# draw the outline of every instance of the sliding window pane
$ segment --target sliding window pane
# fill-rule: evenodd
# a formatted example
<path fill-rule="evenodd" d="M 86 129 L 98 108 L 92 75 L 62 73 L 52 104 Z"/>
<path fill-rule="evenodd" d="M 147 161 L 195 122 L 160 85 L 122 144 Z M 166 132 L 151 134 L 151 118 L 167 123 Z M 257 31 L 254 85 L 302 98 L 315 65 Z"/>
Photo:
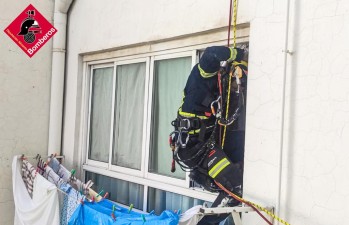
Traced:
<path fill-rule="evenodd" d="M 92 189 L 99 193 L 102 190 L 109 193 L 108 198 L 112 201 L 129 206 L 127 205 L 133 204 L 136 209 L 143 210 L 143 204 L 144 186 L 139 184 L 134 183 L 118 179 L 102 175 L 87 171 L 86 172 L 86 181 L 91 180 L 94 182 Z"/>
<path fill-rule="evenodd" d="M 202 200 L 196 199 L 189 197 L 157 189 L 149 187 L 148 192 L 148 197 L 147 210 L 150 211 L 154 210 L 156 214 L 160 214 L 162 211 L 167 210 L 180 210 L 183 212 L 194 206 L 199 205 L 201 205 L 205 202 Z"/>
<path fill-rule="evenodd" d="M 178 109 L 181 103 L 183 90 L 185 86 L 186 81 L 191 69 L 191 57 L 181 57 L 183 58 L 170 59 L 155 61 L 154 69 L 153 96 L 152 119 L 151 141 L 150 154 L 149 172 L 185 179 L 185 174 L 179 167 L 175 173 L 171 173 L 170 170 L 172 158 L 172 154 L 168 142 L 168 136 L 174 129 L 170 123 L 176 118 Z"/>
<path fill-rule="evenodd" d="M 112 97 L 113 79 L 113 67 L 108 68 L 93 69 L 92 80 L 91 110 L 90 117 L 90 122 L 89 145 L 89 159 L 95 160 L 103 162 L 108 162 L 109 156 L 111 124 Z"/>
<path fill-rule="evenodd" d="M 133 64 L 123 65 L 117 66 L 116 83 L 116 94 L 115 115 L 114 136 L 113 153 L 112 164 L 124 167 L 140 170 L 141 166 L 142 152 L 143 119 L 144 111 L 145 75 L 146 77 L 146 63 L 137 63 Z"/>

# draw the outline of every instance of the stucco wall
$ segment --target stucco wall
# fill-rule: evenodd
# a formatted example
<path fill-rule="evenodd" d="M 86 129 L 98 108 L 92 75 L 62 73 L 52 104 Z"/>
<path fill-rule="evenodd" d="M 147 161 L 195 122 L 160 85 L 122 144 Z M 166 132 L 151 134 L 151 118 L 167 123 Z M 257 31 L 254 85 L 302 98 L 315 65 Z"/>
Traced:
<path fill-rule="evenodd" d="M 19 154 L 34 155 L 38 154 L 47 155 L 48 129 L 51 67 L 52 41 L 50 41 L 44 46 L 40 50 L 34 57 L 30 58 L 2 31 L 30 4 L 31 4 L 52 23 L 53 13 L 53 1 L 1 1 L 0 28 L 1 32 L 0 37 L 0 145 L 0 225 L 13 225 L 14 209 L 12 189 L 11 166 L 13 156 Z"/>
<path fill-rule="evenodd" d="M 274 43 L 276 37 L 283 39 L 282 35 L 285 31 L 284 23 L 280 24 L 280 29 L 276 29 L 279 23 L 273 19 L 274 12 L 263 17 L 255 18 L 251 23 L 251 48 L 248 105 L 246 150 L 245 165 L 245 192 L 247 197 L 268 205 L 278 205 L 278 193 L 280 189 L 280 216 L 287 219 L 291 224 L 347 224 L 349 207 L 344 203 L 348 200 L 349 186 L 349 166 L 347 162 L 349 155 L 347 150 L 349 146 L 348 119 L 349 82 L 347 69 L 349 30 L 347 26 L 349 17 L 349 3 L 345 1 L 290 1 L 290 23 L 288 49 L 293 53 L 288 55 L 286 68 L 284 67 L 282 49 L 277 49 Z M 280 153 L 282 149 L 282 156 L 281 184 L 279 179 L 280 167 Z M 285 82 L 285 88 L 283 91 L 283 70 L 286 69 Z M 285 90 L 285 106 L 283 109 L 282 96 Z M 246 216 L 245 223 L 249 224 L 249 216 Z M 284 114 L 284 124 L 280 121 Z M 256 11 L 266 12 L 261 8 Z"/>
<path fill-rule="evenodd" d="M 250 26 L 249 86 L 248 91 L 244 191 L 245 197 L 263 205 L 277 206 L 280 198 L 281 208 L 277 208 L 281 216 L 292 224 L 345 224 L 348 219 L 348 207 L 346 203 L 349 197 L 349 167 L 348 162 L 349 132 L 348 126 L 349 102 L 349 81 L 347 71 L 349 30 L 347 25 L 349 21 L 349 2 L 342 0 L 328 0 L 290 1 L 288 48 L 291 52 L 285 62 L 285 53 L 287 1 L 259 0 L 241 0 L 239 4 L 238 24 L 248 22 Z M 108 0 L 101 2 L 89 0 L 82 1 L 76 0 L 70 15 L 69 29 L 66 94 L 64 133 L 63 149 L 70 165 L 78 164 L 76 149 L 76 139 L 78 135 L 79 99 L 78 91 L 81 86 L 81 59 L 78 54 L 178 36 L 227 26 L 229 0 L 207 1 L 184 0 L 174 1 L 164 1 Z M 265 224 L 260 218 L 250 214 L 244 217 L 244 224 Z M 280 163 L 281 152 L 283 157 Z"/>

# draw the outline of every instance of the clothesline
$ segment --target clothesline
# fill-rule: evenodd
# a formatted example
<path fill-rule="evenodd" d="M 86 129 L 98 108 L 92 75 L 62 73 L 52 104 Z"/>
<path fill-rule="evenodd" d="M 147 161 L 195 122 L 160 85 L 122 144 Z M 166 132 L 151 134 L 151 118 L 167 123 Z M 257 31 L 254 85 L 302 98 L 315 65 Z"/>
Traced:
<path fill-rule="evenodd" d="M 72 197 L 67 193 L 60 189 L 61 184 L 70 184 L 70 181 L 77 181 L 77 179 L 72 180 L 72 178 L 69 178 L 69 182 L 68 180 L 63 179 L 63 176 L 59 176 L 53 169 L 49 164 L 49 161 L 45 162 L 41 161 L 46 165 L 42 168 L 38 166 L 36 171 L 41 170 L 41 175 L 45 177 L 52 183 L 56 186 L 58 191 L 59 191 L 68 197 L 79 203 L 81 203 L 81 199 L 80 201 L 75 198 Z M 77 190 L 82 197 L 82 199 L 86 199 L 92 202 L 101 200 L 101 196 L 88 186 L 85 187 L 89 190 L 87 192 L 89 196 L 92 196 L 92 199 L 89 199 L 86 194 L 82 194 L 82 190 Z M 37 159 L 40 163 L 40 160 L 42 156 L 38 154 L 34 157 L 30 156 L 26 156 L 23 154 L 18 156 L 17 155 L 17 159 L 24 160 L 30 158 Z M 55 158 L 64 158 L 64 156 L 57 156 L 56 154 L 48 156 L 52 160 Z M 79 181 L 77 182 L 83 184 L 81 183 L 83 182 Z M 91 185 L 94 183 L 92 182 L 89 184 Z M 49 169 L 45 168 L 48 166 Z M 108 194 L 106 193 L 105 197 Z"/>
<path fill-rule="evenodd" d="M 54 154 L 47 156 L 42 156 L 39 154 L 38 154 L 35 156 L 27 156 L 23 154 L 19 156 L 16 157 L 23 158 L 23 157 L 25 158 L 29 158 L 36 159 L 41 157 L 42 158 L 48 158 L 52 157 L 60 159 L 64 159 L 66 157 L 63 155 L 58 155 Z"/>
<path fill-rule="evenodd" d="M 12 165 L 13 175 L 13 191 L 16 209 L 15 212 L 15 225 L 24 224 L 40 225 L 44 224 L 61 225 L 75 224 L 76 225 L 83 225 L 87 221 L 91 224 L 100 224 L 101 220 L 106 225 L 113 225 L 116 220 L 118 224 L 142 225 L 146 224 L 151 225 L 163 224 L 164 225 L 178 225 L 179 217 L 178 213 L 167 210 L 163 211 L 159 216 L 151 213 L 147 214 L 140 212 L 132 211 L 132 203 L 129 209 L 106 199 L 106 195 L 102 196 L 102 190 L 98 193 L 91 189 L 93 181 L 82 182 L 74 176 L 74 171 L 67 170 L 54 156 L 50 156 L 49 160 L 43 160 L 40 156 L 34 157 L 38 162 L 37 166 L 30 164 L 27 157 L 20 155 L 14 158 Z M 28 188 L 29 184 L 33 191 L 33 195 L 28 195 Z M 23 177 L 23 171 L 29 176 Z M 60 193 L 64 193 L 59 198 Z M 103 198 L 103 202 L 98 200 Z"/>
<path fill-rule="evenodd" d="M 51 182 L 56 185 L 57 189 L 58 190 L 63 193 L 67 196 L 71 198 L 69 195 L 59 188 L 61 184 L 69 184 L 69 182 L 63 179 L 58 175 L 53 170 L 48 164 L 48 162 L 42 162 L 46 164 L 45 165 L 44 168 L 37 167 L 37 173 L 39 168 L 42 172 L 42 174 L 45 178 L 46 175 L 48 180 L 49 176 L 52 180 Z M 41 155 L 37 154 L 38 155 L 34 157 L 30 156 L 24 156 L 23 154 L 20 156 L 18 156 L 16 157 L 22 160 L 29 158 L 40 160 L 41 157 L 42 159 Z M 64 156 L 51 155 L 46 157 L 52 158 L 64 158 Z M 82 198 L 88 199 L 86 195 L 84 195 L 80 190 L 80 194 L 84 197 Z M 46 166 L 48 166 L 50 169 L 49 168 L 47 172 L 46 170 Z M 94 192 L 93 190 L 89 188 L 91 192 L 95 193 Z M 78 203 L 81 203 L 79 200 Z"/>

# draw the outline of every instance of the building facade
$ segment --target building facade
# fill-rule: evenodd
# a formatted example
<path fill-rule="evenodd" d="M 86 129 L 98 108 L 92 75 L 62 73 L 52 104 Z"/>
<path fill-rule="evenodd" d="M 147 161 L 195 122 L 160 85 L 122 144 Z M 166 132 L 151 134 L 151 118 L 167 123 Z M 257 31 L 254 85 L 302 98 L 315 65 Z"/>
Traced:
<path fill-rule="evenodd" d="M 88 0 L 75 0 L 71 6 L 68 18 L 62 137 L 62 149 L 67 167 L 76 169 L 81 177 L 94 180 L 99 190 L 111 190 L 111 198 L 126 205 L 132 203 L 139 210 L 185 209 L 205 201 L 212 201 L 215 196 L 197 188 L 192 188 L 186 173 L 178 170 L 170 173 L 171 153 L 166 141 L 171 128 L 169 118 L 173 119 L 181 102 L 183 88 L 190 70 L 206 47 L 213 45 L 226 45 L 228 33 L 229 1 L 197 1 L 191 0 L 167 1 L 105 0 L 101 2 Z M 347 67 L 349 30 L 349 3 L 343 0 L 279 1 L 240 0 L 238 4 L 237 33 L 237 43 L 249 43 L 249 66 L 247 99 L 244 175 L 244 197 L 261 205 L 275 207 L 275 212 L 291 224 L 344 224 L 348 219 L 346 201 L 349 195 L 349 168 L 347 164 L 349 141 L 349 99 Z M 4 101 L 4 126 L 24 126 L 28 121 L 23 114 L 13 117 L 22 108 L 35 117 L 39 114 L 44 118 L 36 118 L 42 125 L 26 126 L 25 132 L 33 134 L 24 142 L 18 128 L 3 134 L 4 152 L 7 167 L 1 175 L 3 188 L 9 194 L 1 196 L 1 207 L 6 208 L 11 195 L 9 161 L 13 154 L 23 151 L 22 147 L 33 153 L 47 148 L 48 116 L 49 99 L 43 95 L 51 90 L 44 83 L 38 98 L 26 95 L 34 105 L 44 102 L 42 114 L 36 113 L 25 105 L 12 108 L 8 100 Z M 10 93 L 16 83 L 13 64 L 15 60 L 0 66 L 7 78 L 1 85 L 5 93 Z M 28 69 L 34 76 L 44 76 L 36 70 L 32 60 L 39 60 L 43 50 L 38 55 L 21 63 L 19 75 Z M 265 224 L 256 214 L 243 215 L 243 224 Z M 50 66 L 40 69 L 48 72 L 47 77 L 40 78 L 40 82 L 49 82 Z M 52 13 L 52 2 L 42 7 Z M 21 75 L 20 81 L 24 85 L 28 84 Z M 8 58 L 9 53 L 1 53 L 1 57 Z M 18 96 L 14 101 L 20 104 L 22 100 Z M 13 120 L 8 120 L 7 114 L 12 115 Z M 6 80 L 12 80 L 6 87 Z M 38 133 L 29 131 L 39 129 Z M 50 51 L 48 44 L 45 50 Z"/>
<path fill-rule="evenodd" d="M 53 23 L 54 1 L 8 1 L 2 0 L 1 5 L 0 26 L 1 30 L 0 41 L 0 124 L 0 189 L 1 193 L 0 198 L 0 208 L 1 212 L 0 221 L 0 225 L 8 225 L 13 224 L 14 213 L 14 209 L 12 189 L 12 180 L 11 163 L 14 155 L 23 154 L 30 156 L 38 154 L 47 155 L 48 141 L 49 115 L 50 104 L 52 44 L 51 41 L 44 45 L 34 57 L 30 58 L 5 34 L 4 30 L 29 4 L 33 4 L 50 23 Z"/>

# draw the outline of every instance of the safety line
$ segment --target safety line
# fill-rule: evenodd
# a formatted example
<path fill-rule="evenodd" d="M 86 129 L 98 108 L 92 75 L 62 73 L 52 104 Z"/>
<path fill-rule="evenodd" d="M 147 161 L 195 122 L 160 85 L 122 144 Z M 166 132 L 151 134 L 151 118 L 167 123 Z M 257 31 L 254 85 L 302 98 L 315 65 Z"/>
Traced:
<path fill-rule="evenodd" d="M 221 96 L 222 96 L 222 88 L 221 79 L 221 74 L 219 70 L 218 74 L 217 78 L 218 78 L 219 96 Z M 222 139 L 222 126 L 219 126 L 219 143 L 222 147 L 222 143 L 224 143 L 224 141 Z M 223 103 L 222 97 L 220 99 L 221 106 Z M 223 150 L 223 147 L 222 148 Z"/>
<path fill-rule="evenodd" d="M 233 46 L 235 49 L 236 45 L 236 32 L 237 16 L 237 0 L 234 0 L 234 5 L 233 9 L 234 11 L 233 15 L 234 13 L 233 18 L 234 19 L 233 26 L 233 35 L 234 33 L 233 40 Z"/>
<path fill-rule="evenodd" d="M 237 200 L 241 202 L 246 204 L 255 210 L 269 225 L 273 225 L 272 224 L 266 217 L 261 214 L 259 210 L 263 211 L 274 219 L 285 225 L 290 225 L 289 223 L 282 219 L 277 216 L 265 208 L 257 204 L 250 201 L 244 199 L 236 195 L 230 191 L 226 189 L 223 185 L 216 181 L 214 182 L 223 190 L 232 197 Z"/>
<path fill-rule="evenodd" d="M 230 45 L 230 35 L 231 23 L 232 9 L 232 0 L 230 0 L 229 15 L 228 29 L 228 33 L 227 46 L 228 48 Z"/>
<path fill-rule="evenodd" d="M 234 34 L 233 39 L 233 43 L 234 49 L 236 46 L 236 32 L 237 14 L 237 0 L 234 0 L 233 17 L 233 34 Z M 226 111 L 226 121 L 228 118 L 229 109 L 230 101 L 231 81 L 231 76 L 229 76 L 229 80 L 228 93 L 227 93 L 228 95 Z M 230 0 L 230 10 L 229 17 L 228 36 L 228 48 L 229 46 L 230 36 L 231 18 L 232 4 L 232 0 Z M 226 133 L 227 126 L 224 126 L 223 131 L 223 137 L 221 143 L 222 149 L 224 148 Z"/>
<path fill-rule="evenodd" d="M 228 120 L 228 115 L 229 111 L 230 99 L 231 83 L 231 75 L 229 75 L 228 93 L 227 103 L 226 110 L 226 115 L 225 115 L 227 122 Z M 222 149 L 224 149 L 224 148 L 226 133 L 227 126 L 224 126 L 223 136 L 222 141 Z"/>

